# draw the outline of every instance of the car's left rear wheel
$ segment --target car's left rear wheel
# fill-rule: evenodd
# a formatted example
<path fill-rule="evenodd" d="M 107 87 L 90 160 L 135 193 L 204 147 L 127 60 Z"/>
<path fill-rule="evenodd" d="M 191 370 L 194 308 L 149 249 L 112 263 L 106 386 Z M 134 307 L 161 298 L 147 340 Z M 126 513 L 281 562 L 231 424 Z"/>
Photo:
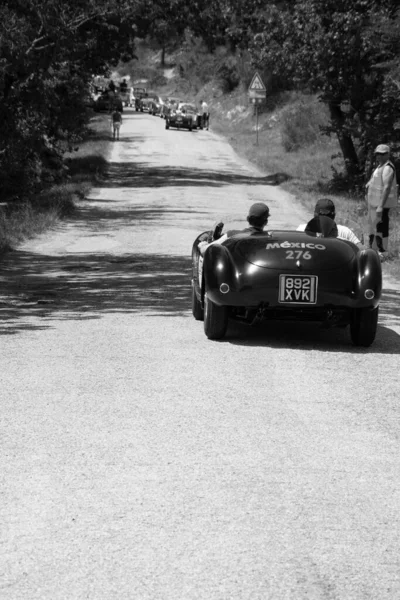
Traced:
<path fill-rule="evenodd" d="M 205 305 L 204 314 L 204 331 L 208 339 L 216 340 L 221 339 L 225 336 L 228 325 L 228 307 L 224 306 L 219 306 L 213 303 L 206 294 L 204 301 Z"/>
<path fill-rule="evenodd" d="M 192 313 L 195 320 L 202 321 L 204 320 L 204 310 L 202 306 L 200 301 L 198 299 L 194 288 L 194 284 L 192 284 Z"/>
<path fill-rule="evenodd" d="M 368 308 L 354 309 L 351 319 L 350 326 L 350 333 L 353 344 L 357 346 L 369 347 L 374 342 L 376 335 L 378 320 L 378 315 L 379 309 L 378 307 L 374 309 Z"/>

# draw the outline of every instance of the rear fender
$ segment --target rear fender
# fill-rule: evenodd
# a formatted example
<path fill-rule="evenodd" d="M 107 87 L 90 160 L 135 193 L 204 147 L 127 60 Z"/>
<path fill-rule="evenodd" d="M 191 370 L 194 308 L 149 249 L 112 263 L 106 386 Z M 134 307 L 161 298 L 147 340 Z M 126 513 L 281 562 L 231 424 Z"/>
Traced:
<path fill-rule="evenodd" d="M 192 249 L 192 284 L 199 300 L 202 301 L 204 294 L 204 277 L 202 274 L 203 270 L 202 267 L 199 271 L 200 261 L 202 261 L 202 257 L 200 252 L 198 246 L 200 242 L 204 241 L 208 242 L 212 233 L 212 230 L 209 230 L 202 233 L 196 238 L 193 244 Z"/>
<path fill-rule="evenodd" d="M 236 289 L 236 270 L 230 253 L 225 246 L 217 244 L 208 247 L 204 255 L 204 262 L 203 266 L 204 282 L 205 287 L 208 296 L 216 305 L 224 305 L 224 293 L 222 293 L 220 288 L 221 284 L 227 284 L 232 292 Z"/>
<path fill-rule="evenodd" d="M 354 288 L 354 293 L 358 306 L 369 306 L 375 308 L 379 305 L 382 289 L 382 271 L 380 258 L 374 250 L 370 249 L 366 249 L 359 252 L 356 256 L 355 265 Z M 365 296 L 366 290 L 373 290 L 374 296 L 373 300 L 368 300 Z"/>

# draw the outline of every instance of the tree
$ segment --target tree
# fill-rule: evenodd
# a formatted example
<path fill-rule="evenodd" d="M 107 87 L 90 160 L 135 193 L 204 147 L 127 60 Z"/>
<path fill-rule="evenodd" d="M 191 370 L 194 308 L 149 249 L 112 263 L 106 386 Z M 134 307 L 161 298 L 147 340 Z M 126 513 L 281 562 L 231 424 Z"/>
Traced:
<path fill-rule="evenodd" d="M 319 94 L 320 99 L 329 107 L 330 123 L 326 131 L 337 135 L 345 162 L 348 175 L 353 181 L 363 173 L 366 159 L 371 146 L 377 143 L 377 133 L 375 125 L 379 120 L 380 138 L 397 140 L 397 134 L 393 134 L 389 125 L 399 107 L 399 101 L 385 77 L 383 70 L 375 67 L 379 64 L 395 59 L 396 48 L 379 40 L 372 26 L 379 17 L 390 29 L 396 20 L 397 0 L 297 0 L 290 11 L 271 6 L 266 28 L 261 28 L 253 35 L 252 54 L 255 62 L 270 69 L 275 73 L 284 73 L 294 86 L 305 88 Z"/>
<path fill-rule="evenodd" d="M 125 0 L 4 0 L 0 8 L 0 121 L 2 125 L 2 135 L 0 141 L 0 175 L 2 179 L 2 194 L 19 196 L 39 189 L 45 181 L 54 177 L 57 172 L 62 173 L 62 153 L 81 135 L 87 116 L 83 100 L 85 92 L 93 75 L 106 72 L 111 64 L 117 64 L 120 57 L 133 52 L 133 24 L 132 2 Z"/>

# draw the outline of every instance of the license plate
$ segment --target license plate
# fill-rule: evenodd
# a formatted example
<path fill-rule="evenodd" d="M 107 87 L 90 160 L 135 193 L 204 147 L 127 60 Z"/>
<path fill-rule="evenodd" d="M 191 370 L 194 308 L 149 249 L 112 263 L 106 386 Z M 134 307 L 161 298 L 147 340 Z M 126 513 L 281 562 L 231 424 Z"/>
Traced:
<path fill-rule="evenodd" d="M 315 304 L 317 299 L 317 283 L 318 279 L 317 276 L 304 276 L 284 275 L 280 275 L 279 288 L 279 303 Z"/>

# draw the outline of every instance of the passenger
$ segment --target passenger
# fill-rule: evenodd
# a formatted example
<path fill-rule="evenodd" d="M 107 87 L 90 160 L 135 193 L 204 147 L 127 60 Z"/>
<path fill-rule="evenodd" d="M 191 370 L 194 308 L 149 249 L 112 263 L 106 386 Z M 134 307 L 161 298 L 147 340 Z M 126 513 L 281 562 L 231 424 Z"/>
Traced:
<path fill-rule="evenodd" d="M 267 224 L 270 214 L 268 206 L 265 203 L 259 202 L 251 206 L 248 213 L 247 219 L 249 226 L 243 230 L 237 231 L 238 230 L 229 231 L 210 243 L 206 241 L 201 241 L 198 245 L 201 254 L 203 255 L 208 246 L 215 244 L 221 244 L 234 234 L 247 232 L 252 233 L 261 233 Z"/>
<path fill-rule="evenodd" d="M 332 200 L 328 198 L 322 198 L 317 201 L 315 206 L 314 213 L 314 217 L 324 216 L 328 217 L 334 221 L 336 215 L 335 206 Z M 344 225 L 336 224 L 338 233 L 337 237 L 341 239 L 347 240 L 355 244 L 360 248 L 364 248 L 364 246 L 351 229 Z M 297 231 L 305 231 L 308 224 L 301 224 L 297 229 Z"/>
<path fill-rule="evenodd" d="M 305 229 L 305 232 L 314 233 L 318 236 L 325 237 L 338 237 L 338 228 L 334 220 L 327 216 L 321 215 L 314 217 L 308 222 Z"/>

